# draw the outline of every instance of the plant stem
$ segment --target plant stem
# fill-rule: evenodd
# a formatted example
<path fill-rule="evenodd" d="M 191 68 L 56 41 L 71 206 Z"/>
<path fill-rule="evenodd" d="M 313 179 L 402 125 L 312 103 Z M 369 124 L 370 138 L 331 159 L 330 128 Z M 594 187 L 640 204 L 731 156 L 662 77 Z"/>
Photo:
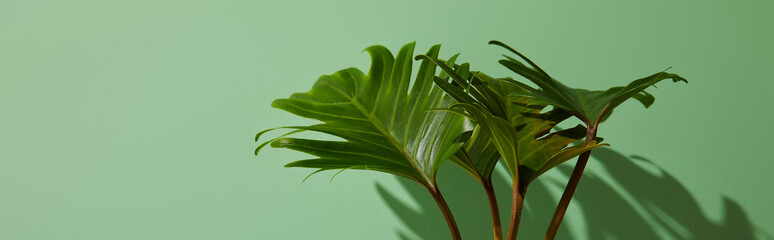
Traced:
<path fill-rule="evenodd" d="M 556 209 L 545 236 L 544 235 L 544 240 L 552 240 L 554 239 L 574 193 L 578 185 L 580 179 L 590 156 L 591 150 L 589 150 L 580 155 L 566 187 Z M 597 124 L 593 128 L 589 128 L 583 146 L 587 146 L 590 142 L 596 138 L 597 128 Z"/>
<path fill-rule="evenodd" d="M 450 209 L 448 205 L 439 190 L 437 185 L 433 183 L 433 186 L 429 187 L 430 192 L 443 214 L 443 215 L 446 220 L 450 230 L 453 240 L 461 240 L 461 236 L 458 227 Z"/>
<path fill-rule="evenodd" d="M 507 237 L 508 240 L 515 240 L 517 236 L 520 220 L 522 213 L 524 198 L 526 193 L 526 189 L 519 186 L 518 182 L 514 183 L 513 196 L 513 200 L 511 216 Z"/>
<path fill-rule="evenodd" d="M 486 192 L 489 202 L 490 207 L 493 226 L 494 236 L 494 240 L 502 240 L 502 230 L 498 206 L 497 201 L 491 180 L 483 180 L 482 183 Z"/>

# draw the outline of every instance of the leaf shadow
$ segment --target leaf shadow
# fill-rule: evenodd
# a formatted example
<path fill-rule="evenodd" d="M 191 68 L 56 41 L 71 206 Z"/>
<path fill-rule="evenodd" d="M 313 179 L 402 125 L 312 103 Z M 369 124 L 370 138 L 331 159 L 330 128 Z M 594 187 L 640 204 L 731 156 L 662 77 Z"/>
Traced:
<path fill-rule="evenodd" d="M 707 216 L 687 189 L 675 177 L 646 158 L 639 156 L 628 156 L 607 148 L 594 150 L 592 164 L 600 164 L 603 174 L 585 173 L 569 208 L 578 208 L 583 214 L 578 218 L 566 219 L 562 224 L 556 239 L 616 239 L 639 240 L 666 239 L 703 239 L 710 240 L 733 239 L 743 240 L 760 238 L 774 239 L 751 223 L 743 207 L 729 197 L 723 197 L 723 213 L 719 222 Z M 481 185 L 453 164 L 444 164 L 437 178 L 442 191 L 452 210 L 464 239 L 493 239 L 488 203 Z M 400 196 L 377 183 L 377 191 L 387 205 L 405 225 L 405 229 L 396 229 L 397 239 L 422 239 L 427 240 L 450 239 L 447 226 L 435 203 L 424 188 L 412 182 L 398 178 L 401 185 L 409 196 Z M 533 182 L 527 192 L 524 212 L 519 231 L 519 239 L 542 239 L 558 199 L 556 189 L 562 189 L 567 181 L 548 178 Z M 511 199 L 510 177 L 503 171 L 494 171 L 493 182 L 497 196 L 503 229 L 507 231 Z M 573 164 L 564 164 L 558 168 L 559 175 L 569 176 Z M 582 236 L 573 236 L 571 229 L 581 229 Z"/>

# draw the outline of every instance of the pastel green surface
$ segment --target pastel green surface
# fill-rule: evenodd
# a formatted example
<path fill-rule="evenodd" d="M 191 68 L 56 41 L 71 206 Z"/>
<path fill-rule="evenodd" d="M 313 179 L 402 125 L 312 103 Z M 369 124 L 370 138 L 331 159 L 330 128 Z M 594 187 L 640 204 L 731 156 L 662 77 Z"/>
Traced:
<path fill-rule="evenodd" d="M 636 102 L 623 103 L 599 132 L 617 153 L 646 157 L 676 178 L 710 221 L 724 219 L 724 196 L 739 204 L 760 237 L 774 232 L 773 192 L 768 176 L 774 165 L 768 152 L 771 130 L 764 125 L 773 121 L 770 68 L 774 52 L 773 1 L 562 1 L 419 1 L 25 1 L 0 1 L 0 239 L 397 239 L 396 231 L 404 228 L 410 239 L 422 234 L 408 230 L 407 225 L 417 226 L 387 206 L 375 183 L 406 201 L 412 200 L 399 181 L 383 173 L 344 171 L 331 184 L 324 173 L 300 184 L 310 170 L 281 168 L 285 163 L 305 157 L 301 154 L 279 149 L 268 149 L 255 158 L 253 135 L 266 128 L 312 122 L 269 107 L 272 100 L 308 90 L 318 76 L 353 66 L 365 70 L 369 62 L 364 47 L 382 43 L 394 52 L 405 43 L 417 40 L 417 50 L 443 43 L 441 58 L 462 51 L 461 60 L 493 76 L 514 76 L 496 62 L 505 51 L 485 43 L 497 38 L 527 55 L 556 78 L 572 86 L 595 89 L 622 84 L 667 68 L 689 80 L 689 84 L 659 84 L 659 89 L 650 89 L 657 102 L 646 111 Z M 584 222 L 584 216 L 607 213 L 570 207 L 565 223 Z M 469 234 L 490 231 L 485 223 L 461 228 L 464 237 L 477 240 Z M 426 230 L 448 235 L 438 212 L 438 223 L 427 224 Z M 590 223 L 573 225 L 566 234 L 584 235 Z M 543 232 L 545 223 L 525 224 L 523 231 Z M 469 203 L 451 196 L 450 207 L 462 209 Z M 582 179 L 579 192 L 596 178 Z M 455 170 L 444 166 L 438 177 Z M 472 204 L 486 204 L 483 194 Z M 592 171 L 601 164 L 592 158 Z M 441 190 L 451 189 L 440 179 Z M 408 205 L 416 209 L 424 200 Z"/>

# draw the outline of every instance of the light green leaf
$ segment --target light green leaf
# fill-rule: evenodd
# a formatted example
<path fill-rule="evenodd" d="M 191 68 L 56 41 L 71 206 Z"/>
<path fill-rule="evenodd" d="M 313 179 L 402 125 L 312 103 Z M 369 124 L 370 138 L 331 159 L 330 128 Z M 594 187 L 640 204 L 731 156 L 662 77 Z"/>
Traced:
<path fill-rule="evenodd" d="M 345 141 L 332 141 L 281 137 L 270 141 L 272 147 L 292 149 L 312 155 L 318 158 L 287 163 L 286 167 L 316 168 L 320 170 L 355 169 L 381 171 L 405 177 L 428 186 L 434 186 L 435 175 L 441 163 L 455 154 L 463 144 L 458 139 L 470 125 L 463 116 L 445 111 L 433 111 L 433 109 L 446 109 L 455 101 L 433 84 L 435 66 L 428 60 L 422 61 L 415 80 L 411 86 L 412 58 L 415 43 L 404 45 L 395 57 L 384 46 L 373 46 L 365 49 L 371 56 L 371 67 L 367 75 L 355 68 L 344 69 L 331 75 L 321 76 L 309 92 L 292 94 L 290 98 L 274 100 L 272 106 L 306 118 L 320 120 L 322 124 L 287 128 L 320 132 L 340 137 Z M 440 48 L 437 44 L 429 50 L 427 55 L 437 57 Z"/>

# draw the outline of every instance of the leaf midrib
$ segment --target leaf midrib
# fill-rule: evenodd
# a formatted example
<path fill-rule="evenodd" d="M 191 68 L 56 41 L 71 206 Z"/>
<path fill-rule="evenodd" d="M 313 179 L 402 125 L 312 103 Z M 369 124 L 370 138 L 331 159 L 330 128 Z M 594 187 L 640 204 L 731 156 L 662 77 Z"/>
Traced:
<path fill-rule="evenodd" d="M 415 160 L 397 140 L 382 126 L 381 122 L 377 119 L 359 102 L 354 98 L 348 95 L 343 91 L 337 87 L 331 84 L 327 84 L 333 89 L 346 98 L 350 100 L 353 105 L 359 111 L 380 131 L 383 136 L 391 142 L 408 161 L 415 169 L 425 182 L 427 184 L 432 184 L 431 180 L 424 172 L 419 166 Z"/>

